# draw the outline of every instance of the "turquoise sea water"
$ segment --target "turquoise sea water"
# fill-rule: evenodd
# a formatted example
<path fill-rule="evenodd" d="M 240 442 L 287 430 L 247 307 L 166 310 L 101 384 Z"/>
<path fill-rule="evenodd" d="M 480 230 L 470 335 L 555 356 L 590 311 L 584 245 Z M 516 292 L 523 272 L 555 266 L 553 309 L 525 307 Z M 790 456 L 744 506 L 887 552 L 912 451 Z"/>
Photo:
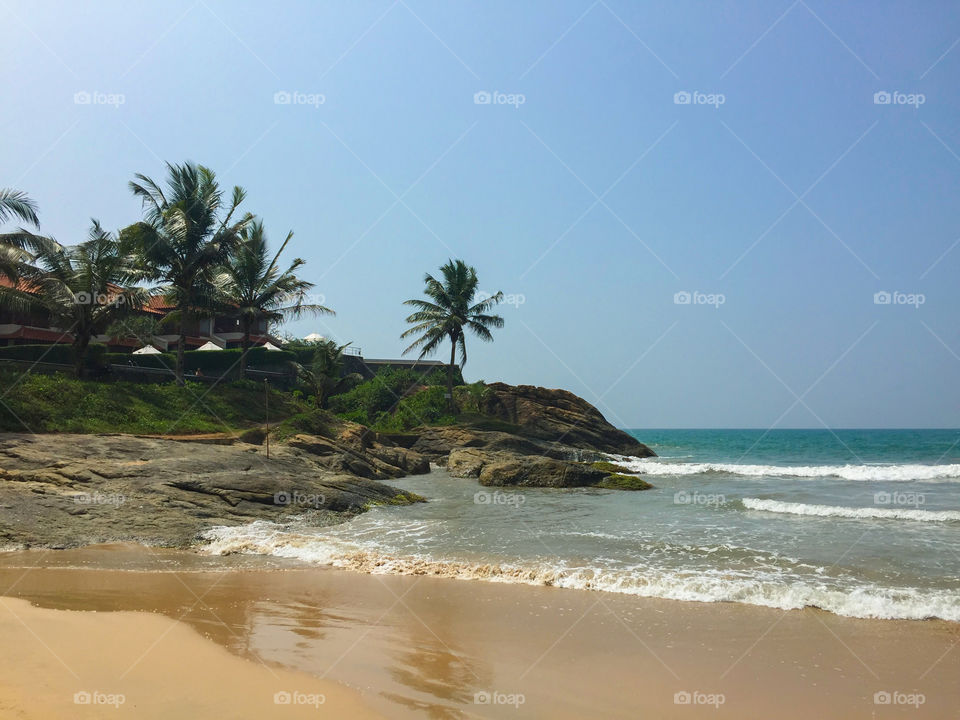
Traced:
<path fill-rule="evenodd" d="M 442 470 L 396 483 L 431 499 L 429 503 L 406 507 L 379 508 L 336 528 L 312 529 L 302 522 L 283 525 L 259 522 L 242 528 L 219 528 L 209 533 L 208 551 L 263 553 L 377 572 L 429 573 L 504 582 L 521 582 L 705 602 L 732 601 L 783 608 L 816 607 L 853 617 L 960 619 L 960 430 L 630 430 L 657 453 L 659 458 L 613 458 L 655 485 L 646 492 L 485 488 L 473 480 L 451 478 Z"/>

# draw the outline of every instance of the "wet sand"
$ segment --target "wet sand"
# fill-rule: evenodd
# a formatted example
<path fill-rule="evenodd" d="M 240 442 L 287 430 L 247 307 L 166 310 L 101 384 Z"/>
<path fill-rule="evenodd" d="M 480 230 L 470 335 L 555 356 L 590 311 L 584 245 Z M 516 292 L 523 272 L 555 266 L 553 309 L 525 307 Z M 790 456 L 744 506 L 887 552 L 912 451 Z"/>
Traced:
<path fill-rule="evenodd" d="M 106 709 L 74 705 L 72 693 L 85 690 L 126 696 L 115 717 L 361 717 L 372 712 L 389 717 L 836 718 L 955 717 L 960 698 L 960 626 L 943 622 L 857 620 L 812 610 L 786 612 L 742 605 L 687 603 L 603 593 L 425 577 L 371 575 L 256 558 L 203 556 L 125 546 L 106 546 L 73 551 L 37 551 L 0 554 L 0 620 L 0 717 L 107 717 Z M 274 705 L 274 692 L 326 695 L 322 705 Z"/>

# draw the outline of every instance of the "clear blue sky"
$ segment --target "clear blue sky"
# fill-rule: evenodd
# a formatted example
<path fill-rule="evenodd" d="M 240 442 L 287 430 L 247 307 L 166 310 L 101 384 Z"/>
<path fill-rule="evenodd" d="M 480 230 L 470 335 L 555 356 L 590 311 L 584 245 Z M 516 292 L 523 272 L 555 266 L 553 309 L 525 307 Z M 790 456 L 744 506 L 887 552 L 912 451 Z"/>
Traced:
<path fill-rule="evenodd" d="M 26 190 L 41 206 L 42 229 L 68 244 L 83 239 L 91 216 L 116 229 L 139 218 L 139 205 L 125 187 L 136 171 L 160 178 L 164 161 L 196 160 L 249 191 L 248 209 L 262 215 L 275 240 L 294 229 L 296 253 L 338 317 L 290 325 L 297 335 L 315 331 L 353 342 L 372 358 L 398 356 L 406 312 L 400 301 L 420 293 L 422 275 L 453 255 L 476 265 L 484 290 L 520 295 L 525 302 L 501 308 L 507 323 L 492 346 L 471 342 L 466 377 L 567 388 L 595 403 L 616 425 L 636 427 L 957 427 L 960 407 L 960 286 L 960 98 L 960 8 L 954 3 L 775 1 L 723 3 L 541 2 L 233 2 L 166 0 L 162 2 L 0 2 L 2 78 L 0 184 Z M 923 305 L 873 303 L 881 291 L 923 294 Z M 523 95 L 523 104 L 475 104 L 481 91 Z M 674 303 L 682 291 L 721 295 L 723 305 Z M 323 97 L 323 104 L 276 104 L 278 91 Z M 675 103 L 675 93 L 685 91 L 706 102 Z M 893 103 L 876 104 L 875 92 L 896 92 Z"/>

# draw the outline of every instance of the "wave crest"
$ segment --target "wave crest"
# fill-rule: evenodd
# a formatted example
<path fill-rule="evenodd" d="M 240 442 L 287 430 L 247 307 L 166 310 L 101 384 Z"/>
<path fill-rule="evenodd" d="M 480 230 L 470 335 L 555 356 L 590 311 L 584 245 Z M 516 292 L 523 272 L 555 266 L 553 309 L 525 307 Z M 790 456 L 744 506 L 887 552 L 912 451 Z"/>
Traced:
<path fill-rule="evenodd" d="M 811 478 L 834 477 L 854 481 L 928 481 L 947 480 L 960 482 L 960 464 L 931 465 L 919 464 L 885 465 L 851 465 L 796 466 L 718 463 L 676 463 L 629 457 L 616 457 L 614 462 L 629 468 L 632 472 L 651 475 L 692 475 L 715 472 L 739 475 L 749 477 L 763 477 L 767 476 Z"/>
<path fill-rule="evenodd" d="M 877 519 L 910 520 L 924 522 L 960 522 L 960 511 L 947 510 L 943 511 L 925 510 L 905 508 L 849 507 L 786 502 L 767 499 L 744 498 L 741 503 L 748 509 L 773 513 L 827 517 L 836 517 L 858 519 Z"/>

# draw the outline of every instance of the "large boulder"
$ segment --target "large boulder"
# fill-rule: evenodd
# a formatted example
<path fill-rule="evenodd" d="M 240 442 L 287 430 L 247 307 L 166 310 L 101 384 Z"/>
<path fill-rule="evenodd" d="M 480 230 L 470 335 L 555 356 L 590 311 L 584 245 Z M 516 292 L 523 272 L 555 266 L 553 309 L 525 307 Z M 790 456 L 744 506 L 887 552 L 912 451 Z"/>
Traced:
<path fill-rule="evenodd" d="M 655 456 L 653 451 L 626 433 L 612 426 L 594 406 L 569 391 L 525 385 L 513 386 L 502 383 L 493 383 L 487 386 L 490 391 L 484 402 L 483 410 L 484 414 L 518 427 L 519 434 L 527 437 L 589 450 L 641 457 Z"/>
<path fill-rule="evenodd" d="M 535 456 L 514 456 L 509 458 L 496 458 L 485 464 L 479 474 L 480 485 L 491 486 L 507 486 L 565 488 L 593 486 L 599 485 L 609 474 L 580 463 Z"/>

